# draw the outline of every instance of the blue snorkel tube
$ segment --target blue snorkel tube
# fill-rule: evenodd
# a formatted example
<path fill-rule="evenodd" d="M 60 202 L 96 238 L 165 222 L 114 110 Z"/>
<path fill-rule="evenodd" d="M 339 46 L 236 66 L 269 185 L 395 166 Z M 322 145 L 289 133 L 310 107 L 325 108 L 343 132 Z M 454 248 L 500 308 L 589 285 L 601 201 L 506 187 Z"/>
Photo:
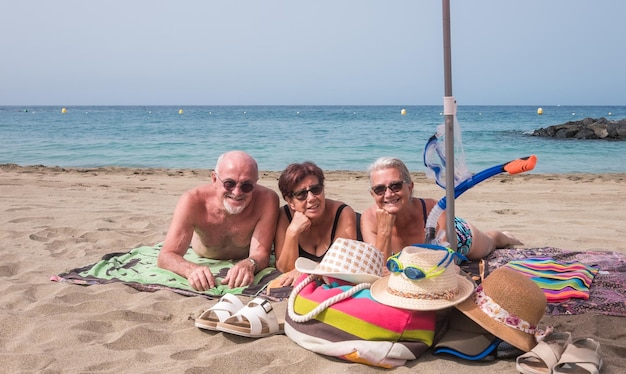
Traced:
<path fill-rule="evenodd" d="M 517 159 L 506 163 L 488 168 L 476 174 L 470 176 L 458 184 L 454 189 L 454 197 L 455 199 L 463 193 L 477 184 L 491 177 L 501 173 L 506 172 L 512 175 L 522 173 L 534 169 L 537 159 L 536 155 L 533 155 Z M 444 195 L 433 208 L 429 214 L 426 222 L 425 235 L 425 243 L 430 244 L 436 244 L 436 225 L 440 216 L 446 208 L 446 198 Z"/>

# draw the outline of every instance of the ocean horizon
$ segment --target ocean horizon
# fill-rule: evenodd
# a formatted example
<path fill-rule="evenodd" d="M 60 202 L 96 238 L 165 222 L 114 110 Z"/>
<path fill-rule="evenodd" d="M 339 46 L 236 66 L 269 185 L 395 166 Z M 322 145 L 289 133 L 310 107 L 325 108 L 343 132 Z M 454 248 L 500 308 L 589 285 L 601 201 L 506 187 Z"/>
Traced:
<path fill-rule="evenodd" d="M 424 172 L 423 153 L 425 144 L 444 120 L 441 105 L 407 105 L 265 106 L 261 105 L 195 106 L 142 106 L 0 106 L 0 164 L 36 165 L 85 168 L 113 166 L 119 167 L 212 169 L 218 156 L 225 151 L 236 149 L 247 151 L 258 161 L 259 170 L 280 171 L 291 162 L 314 161 L 325 170 L 365 171 L 368 165 L 381 155 L 399 157 L 415 172 Z M 540 138 L 531 135 L 534 130 L 586 118 L 604 118 L 618 120 L 626 118 L 626 106 L 503 106 L 483 106 L 459 105 L 456 118 L 460 126 L 465 163 L 469 171 L 476 172 L 515 159 L 535 154 L 539 158 L 533 173 L 551 174 L 578 173 L 626 173 L 626 142 L 620 141 Z M 537 114 L 540 107 L 544 114 Z"/>

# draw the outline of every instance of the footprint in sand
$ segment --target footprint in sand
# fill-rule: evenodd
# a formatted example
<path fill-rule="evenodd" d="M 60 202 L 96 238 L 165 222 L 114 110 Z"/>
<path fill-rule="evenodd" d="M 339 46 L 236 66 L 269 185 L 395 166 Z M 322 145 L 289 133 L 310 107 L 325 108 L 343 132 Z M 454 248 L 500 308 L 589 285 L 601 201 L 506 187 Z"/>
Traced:
<path fill-rule="evenodd" d="M 8 212 L 23 211 L 34 209 L 31 207 L 16 207 L 14 208 L 9 208 L 4 211 Z M 28 220 L 27 218 L 26 220 Z"/>
<path fill-rule="evenodd" d="M 67 238 L 72 238 L 78 235 L 78 231 L 72 228 L 68 227 L 62 227 L 56 228 L 44 227 L 44 228 L 29 236 L 30 239 L 40 241 L 48 241 L 52 239 L 60 237 Z"/>
<path fill-rule="evenodd" d="M 17 274 L 18 272 L 19 267 L 15 264 L 5 264 L 1 266 L 0 267 L 0 277 L 11 277 Z"/>
<path fill-rule="evenodd" d="M 23 217 L 21 218 L 14 219 L 8 222 L 11 223 L 22 223 L 26 222 L 43 221 L 51 221 L 55 219 L 52 217 Z"/>
<path fill-rule="evenodd" d="M 496 214 L 507 215 L 515 215 L 519 214 L 519 213 L 511 209 L 499 209 L 494 211 Z"/>
<path fill-rule="evenodd" d="M 116 332 L 112 338 L 114 338 L 109 342 L 104 344 L 104 347 L 114 350 L 128 350 L 128 347 L 135 347 L 140 346 L 145 349 L 145 348 L 171 344 L 171 336 L 163 332 L 155 330 L 142 326 L 132 326 L 120 332 Z"/>
<path fill-rule="evenodd" d="M 170 358 L 177 360 L 185 361 L 197 358 L 203 351 L 206 351 L 203 349 L 200 349 L 196 350 L 184 350 L 170 355 Z"/>
<path fill-rule="evenodd" d="M 85 321 L 76 324 L 70 327 L 70 329 L 88 332 L 92 333 L 96 333 L 100 335 L 116 331 L 111 321 Z"/>
<path fill-rule="evenodd" d="M 44 231 L 37 232 L 39 233 L 29 235 L 29 238 L 32 240 L 41 242 L 45 242 L 49 241 L 50 237 L 56 236 L 48 231 Z"/>

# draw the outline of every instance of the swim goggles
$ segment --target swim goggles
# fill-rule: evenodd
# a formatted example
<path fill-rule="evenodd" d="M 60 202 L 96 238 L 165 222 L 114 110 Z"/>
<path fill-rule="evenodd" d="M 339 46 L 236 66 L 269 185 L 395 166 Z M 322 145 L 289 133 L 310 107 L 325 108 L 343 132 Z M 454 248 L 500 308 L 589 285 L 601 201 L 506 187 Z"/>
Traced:
<path fill-rule="evenodd" d="M 426 278 L 432 278 L 441 275 L 455 258 L 459 256 L 465 259 L 465 256 L 461 255 L 449 248 L 434 245 L 420 244 L 419 246 L 429 249 L 436 250 L 445 250 L 446 254 L 437 264 L 428 270 L 425 270 L 419 267 L 412 265 L 403 266 L 405 265 L 399 260 L 399 257 L 402 252 L 395 254 L 388 258 L 386 266 L 389 271 L 395 273 L 403 273 L 408 278 L 412 280 L 418 280 Z"/>

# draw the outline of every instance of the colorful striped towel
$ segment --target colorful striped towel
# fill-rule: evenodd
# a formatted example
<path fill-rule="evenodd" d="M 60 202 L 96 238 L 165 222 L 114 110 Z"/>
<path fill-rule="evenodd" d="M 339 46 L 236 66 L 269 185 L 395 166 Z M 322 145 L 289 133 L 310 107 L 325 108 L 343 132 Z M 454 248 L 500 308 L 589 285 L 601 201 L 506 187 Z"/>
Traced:
<path fill-rule="evenodd" d="M 577 298 L 585 300 L 589 300 L 589 287 L 600 269 L 576 261 L 568 262 L 563 262 L 557 261 L 551 258 L 527 258 L 529 259 L 511 261 L 505 265 L 510 267 L 530 277 L 545 293 L 548 303 L 556 303 L 564 301 L 571 298 Z"/>

